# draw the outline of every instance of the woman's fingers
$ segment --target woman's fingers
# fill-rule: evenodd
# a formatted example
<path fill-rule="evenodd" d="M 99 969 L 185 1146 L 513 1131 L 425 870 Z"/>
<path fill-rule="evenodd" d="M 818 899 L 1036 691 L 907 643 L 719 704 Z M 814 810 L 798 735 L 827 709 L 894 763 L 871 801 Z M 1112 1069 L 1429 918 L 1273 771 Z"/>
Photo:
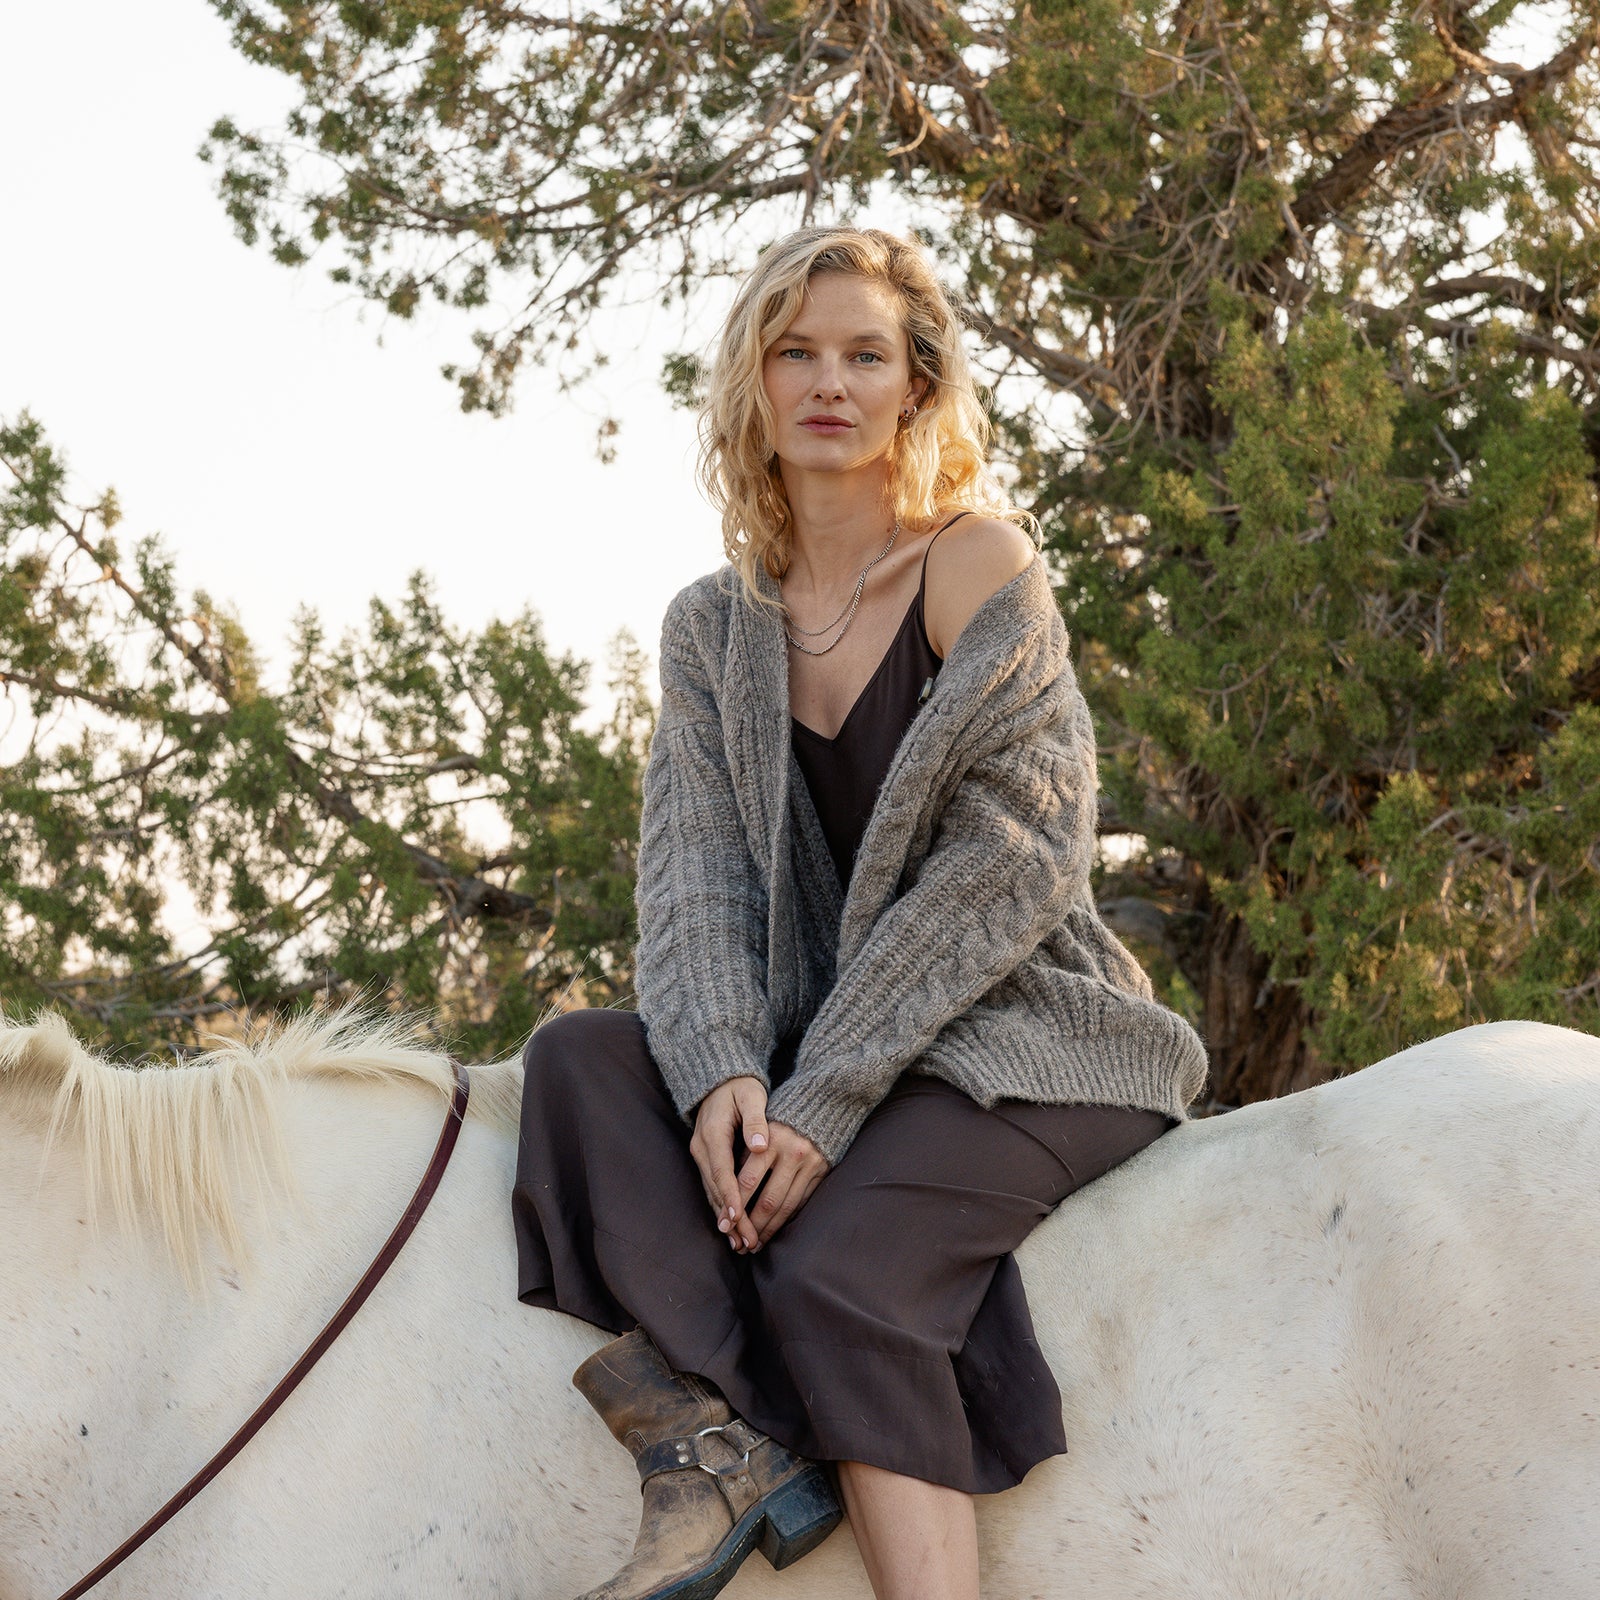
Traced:
<path fill-rule="evenodd" d="M 769 1137 L 765 1116 L 766 1090 L 758 1080 L 746 1078 L 733 1081 L 732 1109 L 736 1127 L 749 1154 L 745 1163 L 747 1170 L 752 1159 L 767 1160 Z M 726 1217 L 731 1226 L 723 1230 L 744 1249 L 754 1248 L 757 1242 L 757 1232 L 748 1215 L 749 1197 L 760 1180 L 759 1172 L 753 1182 L 746 1184 L 742 1171 L 732 1179 L 732 1197 Z M 729 1149 L 730 1171 L 733 1163 L 733 1143 L 730 1138 Z"/>
<path fill-rule="evenodd" d="M 802 1183 L 798 1183 L 792 1194 L 792 1202 L 787 1216 L 781 1217 L 774 1222 L 774 1230 L 781 1226 L 803 1207 L 829 1170 L 825 1163 L 807 1173 Z"/>
<path fill-rule="evenodd" d="M 718 1089 L 702 1102 L 690 1148 L 712 1207 L 722 1221 L 728 1219 L 737 1213 L 737 1188 L 733 1166 L 733 1136 L 736 1124 L 730 1095 Z"/>
<path fill-rule="evenodd" d="M 773 1165 L 760 1196 L 749 1214 L 758 1235 L 754 1248 L 760 1249 L 781 1224 L 779 1218 L 786 1214 L 783 1209 L 786 1199 L 796 1180 L 797 1174 L 793 1160 L 787 1160 L 780 1154 Z"/>
<path fill-rule="evenodd" d="M 747 1156 L 738 1177 L 741 1200 L 741 1213 L 739 1233 L 741 1244 L 747 1249 L 756 1249 L 760 1242 L 759 1228 L 751 1210 L 752 1199 L 765 1177 L 769 1186 L 774 1157 L 770 1150 Z"/>
<path fill-rule="evenodd" d="M 731 1120 L 713 1132 L 708 1142 L 711 1186 L 717 1197 L 718 1225 L 722 1232 L 731 1232 L 740 1222 L 745 1220 L 733 1157 L 733 1138 L 736 1125 Z"/>
<path fill-rule="evenodd" d="M 772 1168 L 773 1157 L 768 1151 L 747 1156 L 738 1174 L 738 1182 L 740 1193 L 741 1210 L 748 1214 L 752 1197 L 763 1179 Z"/>
<path fill-rule="evenodd" d="M 756 1079 L 734 1080 L 731 1107 L 734 1129 L 741 1137 L 749 1155 L 737 1175 L 733 1173 L 734 1143 L 731 1134 L 728 1143 L 730 1184 L 719 1192 L 726 1194 L 731 1187 L 731 1197 L 725 1200 L 719 1212 L 719 1228 L 728 1235 L 735 1248 L 743 1251 L 755 1248 L 758 1238 L 756 1229 L 748 1215 L 748 1202 L 765 1169 L 769 1137 L 765 1118 L 766 1090 Z M 753 1178 L 746 1181 L 753 1160 L 762 1163 Z"/>
<path fill-rule="evenodd" d="M 757 1229 L 750 1215 L 751 1200 L 770 1168 L 772 1158 L 769 1152 L 763 1152 L 748 1155 L 739 1169 L 737 1179 L 739 1212 L 736 1219 L 727 1219 L 725 1211 L 719 1218 L 719 1227 L 724 1219 L 735 1222 L 731 1229 L 725 1229 L 736 1250 L 743 1253 L 755 1248 L 759 1240 Z"/>
<path fill-rule="evenodd" d="M 700 1104 L 690 1148 L 720 1230 L 737 1246 L 754 1247 L 757 1233 L 747 1218 L 735 1167 L 735 1142 L 745 1127 L 765 1129 L 766 1090 L 758 1078 L 744 1077 L 729 1080 L 711 1091 Z"/>
<path fill-rule="evenodd" d="M 742 1136 L 746 1149 L 753 1153 L 766 1152 L 769 1142 L 769 1131 L 765 1116 L 766 1092 L 757 1080 L 743 1080 L 736 1085 L 735 1099 L 741 1121 Z"/>
<path fill-rule="evenodd" d="M 751 1213 L 758 1230 L 758 1248 L 766 1243 L 802 1206 L 829 1169 L 829 1164 L 808 1138 L 782 1125 L 773 1125 L 770 1131 L 773 1151 L 772 1168 L 760 1198 Z"/>
<path fill-rule="evenodd" d="M 761 1224 L 759 1242 L 763 1245 L 783 1227 L 803 1205 L 823 1176 L 823 1172 L 797 1171 L 768 1219 Z"/>

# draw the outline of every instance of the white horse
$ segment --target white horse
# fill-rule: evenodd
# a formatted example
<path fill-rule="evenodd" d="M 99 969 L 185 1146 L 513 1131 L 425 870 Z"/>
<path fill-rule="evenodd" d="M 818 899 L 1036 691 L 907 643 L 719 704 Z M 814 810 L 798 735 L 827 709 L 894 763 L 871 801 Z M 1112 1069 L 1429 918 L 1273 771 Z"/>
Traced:
<path fill-rule="evenodd" d="M 1600 1040 L 1540 1024 L 1467 1028 L 1313 1091 L 1184 1126 L 1066 1202 L 1028 1241 L 1021 1258 L 1039 1334 L 1064 1392 L 1069 1454 L 1040 1465 L 1019 1489 L 979 1503 L 987 1595 L 1238 1600 L 1590 1600 L 1600 1589 Z M 388 1232 L 433 1148 L 449 1064 L 367 1017 L 311 1020 L 188 1066 L 130 1072 L 95 1059 L 48 1013 L 27 1027 L 0 1020 L 0 1600 L 50 1600 L 91 1567 L 212 1454 L 323 1324 Z M 566 1600 L 615 1570 L 637 1525 L 634 1467 L 568 1384 L 572 1368 L 606 1336 L 576 1320 L 517 1305 L 509 1206 L 520 1070 L 514 1061 L 475 1070 L 473 1110 L 438 1197 L 396 1265 L 316 1371 L 222 1476 L 100 1588 L 104 1597 L 314 1600 L 457 1596 Z M 846 1527 L 782 1576 L 754 1556 L 727 1592 L 729 1599 L 864 1600 L 869 1593 Z"/>

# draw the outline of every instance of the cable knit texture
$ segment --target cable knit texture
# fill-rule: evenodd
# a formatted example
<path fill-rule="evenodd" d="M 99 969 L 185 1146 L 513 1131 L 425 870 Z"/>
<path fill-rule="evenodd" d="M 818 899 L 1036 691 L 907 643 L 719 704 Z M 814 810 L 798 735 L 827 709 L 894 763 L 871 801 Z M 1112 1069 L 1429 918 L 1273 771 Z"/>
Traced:
<path fill-rule="evenodd" d="M 1188 1023 L 1153 999 L 1148 977 L 1099 917 L 1088 885 L 1095 837 L 1097 773 L 1093 730 L 1042 556 L 981 605 L 950 649 L 931 694 L 901 738 L 862 838 L 847 893 L 842 895 L 815 809 L 791 749 L 787 645 L 779 618 L 749 604 L 731 563 L 689 584 L 667 607 L 660 648 L 661 709 L 644 777 L 638 879 L 637 1003 L 652 1055 L 685 1119 L 717 1084 L 744 1074 L 770 1085 L 766 1066 L 778 1040 L 800 1038 L 794 1073 L 769 1096 L 768 1116 L 800 1130 L 835 1164 L 902 1070 L 939 1075 L 978 1101 L 1094 1102 L 1157 1110 L 1184 1119 L 1207 1074 L 1204 1046 Z"/>

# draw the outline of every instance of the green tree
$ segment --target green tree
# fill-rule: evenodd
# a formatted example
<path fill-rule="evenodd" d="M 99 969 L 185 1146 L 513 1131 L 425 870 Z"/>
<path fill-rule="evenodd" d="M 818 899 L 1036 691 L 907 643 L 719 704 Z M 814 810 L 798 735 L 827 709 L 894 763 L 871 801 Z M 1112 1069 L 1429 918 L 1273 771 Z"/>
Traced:
<path fill-rule="evenodd" d="M 21 747 L 0 774 L 0 988 L 10 1009 L 50 1003 L 116 1044 L 188 1046 L 232 1009 L 281 1010 L 314 995 L 366 997 L 431 1013 L 448 1046 L 477 1057 L 516 1048 L 544 1009 L 578 986 L 591 1003 L 613 1002 L 629 992 L 639 775 L 653 722 L 640 653 L 624 632 L 614 644 L 615 713 L 598 735 L 578 728 L 589 668 L 567 656 L 552 661 L 531 612 L 471 634 L 450 626 L 420 571 L 397 606 L 371 600 L 365 628 L 331 642 L 311 609 L 297 615 L 285 688 L 270 690 L 237 618 L 202 592 L 185 599 L 157 538 L 141 538 L 125 562 L 112 492 L 83 508 L 68 500 L 66 463 L 28 414 L 0 427 L 0 461 L 10 480 L 0 500 L 0 688 L 12 709 L 9 738 Z M 187 889 L 208 936 L 183 950 L 160 919 L 175 883 Z"/>
<path fill-rule="evenodd" d="M 477 359 L 448 370 L 466 407 L 504 408 L 525 360 L 596 361 L 590 313 L 632 273 L 689 306 L 705 279 L 747 266 L 760 240 L 799 220 L 851 215 L 884 194 L 912 207 L 991 351 L 995 411 L 1021 490 L 1044 522 L 1105 745 L 1105 824 L 1131 851 L 1104 884 L 1107 904 L 1208 1038 L 1219 1101 L 1276 1094 L 1466 1020 L 1526 1014 L 1600 1027 L 1600 759 L 1596 544 L 1597 20 L 1595 1 L 1312 5 L 1303 0 L 751 1 L 610 0 L 562 15 L 489 0 L 354 4 L 213 0 L 243 54 L 292 77 L 302 101 L 280 130 L 216 124 L 204 149 L 238 229 L 293 266 L 322 256 L 335 277 L 405 317 L 428 295 L 461 308 L 518 307 L 475 335 Z M 691 392 L 699 369 L 693 353 L 669 363 L 669 381 Z"/>

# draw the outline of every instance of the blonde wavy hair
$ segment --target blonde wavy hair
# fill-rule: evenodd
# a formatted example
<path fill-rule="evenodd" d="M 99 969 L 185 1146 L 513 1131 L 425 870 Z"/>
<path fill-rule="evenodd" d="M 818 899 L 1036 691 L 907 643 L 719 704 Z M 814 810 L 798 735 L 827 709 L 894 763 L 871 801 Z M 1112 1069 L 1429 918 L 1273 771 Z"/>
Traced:
<path fill-rule="evenodd" d="M 795 230 L 766 246 L 740 288 L 719 340 L 699 414 L 699 482 L 721 517 L 725 555 L 742 577 L 744 593 L 754 603 L 779 605 L 758 592 L 757 569 L 778 580 L 788 571 L 794 523 L 773 445 L 775 419 L 762 382 L 764 356 L 802 309 L 807 285 L 818 273 L 839 272 L 881 282 L 898 300 L 913 378 L 924 379 L 923 396 L 911 421 L 895 437 L 889 480 L 893 511 L 903 524 L 923 523 L 962 509 L 1016 521 L 1038 543 L 1036 518 L 1014 504 L 987 462 L 991 428 L 963 345 L 961 320 L 919 245 L 883 230 L 815 225 Z"/>

